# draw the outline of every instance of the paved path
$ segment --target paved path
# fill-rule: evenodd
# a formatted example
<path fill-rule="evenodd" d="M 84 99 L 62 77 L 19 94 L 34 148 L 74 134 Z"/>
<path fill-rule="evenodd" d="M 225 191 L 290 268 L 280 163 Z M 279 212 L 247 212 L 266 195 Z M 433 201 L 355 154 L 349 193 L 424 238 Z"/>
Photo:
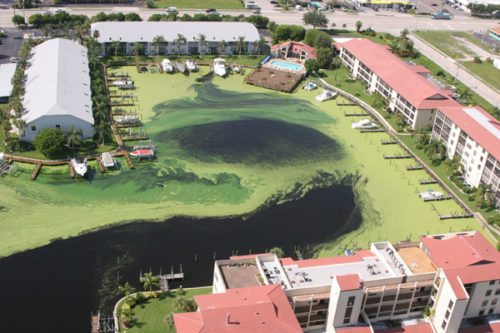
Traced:
<path fill-rule="evenodd" d="M 451 75 L 455 77 L 466 85 L 493 105 L 500 108 L 500 93 L 496 89 L 472 74 L 461 66 L 459 63 L 421 39 L 412 34 L 410 37 L 413 41 L 416 49 L 438 65 Z"/>

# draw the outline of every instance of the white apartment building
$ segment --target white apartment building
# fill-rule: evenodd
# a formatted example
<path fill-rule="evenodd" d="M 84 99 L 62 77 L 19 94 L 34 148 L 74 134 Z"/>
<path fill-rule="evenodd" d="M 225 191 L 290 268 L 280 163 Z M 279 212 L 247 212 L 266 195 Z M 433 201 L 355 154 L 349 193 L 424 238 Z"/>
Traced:
<path fill-rule="evenodd" d="M 118 53 L 132 54 L 135 43 L 142 43 L 145 54 L 196 54 L 200 53 L 207 54 L 239 54 L 239 48 L 238 41 L 240 37 L 244 37 L 244 46 L 242 52 L 250 54 L 257 50 L 255 44 L 260 38 L 256 27 L 252 24 L 244 22 L 98 22 L 91 25 L 92 34 L 96 31 L 100 32 L 97 40 L 102 46 L 101 55 L 114 54 L 113 43 L 120 43 Z M 157 36 L 163 37 L 164 41 L 157 50 L 154 41 Z M 178 49 L 176 41 L 181 34 L 185 39 L 185 43 Z M 200 44 L 200 37 L 203 33 L 205 37 L 205 45 Z M 227 46 L 220 50 L 220 45 L 223 40 Z"/>
<path fill-rule="evenodd" d="M 442 141 L 447 149 L 447 155 L 450 159 L 459 158 L 465 182 L 474 187 L 481 185 L 479 184 L 491 185 L 498 204 L 500 200 L 500 122 L 484 110 L 478 106 L 470 107 L 457 106 L 455 107 L 445 107 L 438 110 L 431 137 L 434 140 Z"/>
<path fill-rule="evenodd" d="M 451 98 L 452 92 L 440 88 L 429 80 L 430 76 L 430 71 L 424 67 L 406 63 L 390 52 L 390 47 L 379 44 L 363 38 L 350 38 L 342 40 L 339 39 L 335 45 L 344 64 L 350 71 L 352 77 L 360 80 L 365 83 L 369 93 L 378 93 L 386 99 L 390 109 L 401 114 L 405 120 L 413 129 L 432 125 L 438 107 L 459 105 L 456 101 Z"/>
<path fill-rule="evenodd" d="M 305 260 L 281 259 L 272 254 L 240 256 L 214 262 L 213 294 L 224 293 L 228 290 L 267 285 L 280 285 L 288 299 L 290 305 L 302 329 L 308 331 L 333 333 L 362 332 L 434 332 L 438 333 L 473 332 L 464 319 L 500 314 L 500 253 L 478 232 L 469 232 L 422 236 L 420 242 L 401 242 L 393 245 L 387 242 L 372 243 L 370 250 L 356 251 L 353 255 Z M 395 331 L 382 327 L 386 320 L 404 320 L 413 319 L 412 323 Z M 479 328 L 479 332 L 500 332 L 500 319 L 497 323 L 489 324 L 489 330 Z M 430 318 L 423 318 L 426 307 L 431 313 Z"/>

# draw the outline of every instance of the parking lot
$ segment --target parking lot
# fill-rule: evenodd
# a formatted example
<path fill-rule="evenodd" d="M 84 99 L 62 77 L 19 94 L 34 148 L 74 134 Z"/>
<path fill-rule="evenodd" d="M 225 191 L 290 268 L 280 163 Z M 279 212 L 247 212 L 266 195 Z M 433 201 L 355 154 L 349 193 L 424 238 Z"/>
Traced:
<path fill-rule="evenodd" d="M 4 28 L 5 32 L 8 36 L 6 38 L 2 38 L 2 43 L 0 46 L 0 63 L 6 63 L 10 62 L 10 57 L 17 57 L 23 41 L 23 37 L 24 31 L 14 28 Z"/>

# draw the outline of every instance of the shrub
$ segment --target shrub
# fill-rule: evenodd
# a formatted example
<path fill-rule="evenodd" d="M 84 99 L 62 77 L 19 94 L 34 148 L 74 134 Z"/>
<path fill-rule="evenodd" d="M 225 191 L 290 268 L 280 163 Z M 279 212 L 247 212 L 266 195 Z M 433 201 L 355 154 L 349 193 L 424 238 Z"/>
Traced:
<path fill-rule="evenodd" d="M 56 158 L 62 154 L 66 150 L 64 145 L 66 140 L 64 134 L 61 129 L 57 128 L 46 128 L 41 131 L 35 138 L 34 143 L 36 148 L 45 156 L 49 158 Z"/>
<path fill-rule="evenodd" d="M 475 56 L 474 58 L 474 62 L 480 64 L 482 63 L 482 61 L 480 57 L 479 56 Z"/>

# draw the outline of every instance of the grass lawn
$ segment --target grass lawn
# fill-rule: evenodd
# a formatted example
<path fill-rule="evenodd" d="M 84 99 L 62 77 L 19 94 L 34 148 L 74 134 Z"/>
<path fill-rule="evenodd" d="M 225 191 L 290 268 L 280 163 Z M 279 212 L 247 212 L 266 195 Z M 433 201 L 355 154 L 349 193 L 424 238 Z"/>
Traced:
<path fill-rule="evenodd" d="M 467 62 L 462 63 L 468 70 L 477 75 L 486 81 L 494 87 L 500 90 L 500 70 L 496 68 L 490 63 L 484 61 L 483 63 Z"/>
<path fill-rule="evenodd" d="M 164 322 L 164 318 L 172 312 L 173 300 L 177 297 L 174 290 L 160 294 L 159 298 L 148 299 L 145 303 L 138 305 L 133 308 L 137 322 L 134 326 L 126 330 L 127 333 L 142 332 L 173 332 L 168 328 Z M 200 288 L 183 290 L 186 292 L 185 297 L 191 300 L 195 295 L 212 294 L 212 287 L 207 288 Z M 120 326 L 120 332 L 126 331 Z"/>
<path fill-rule="evenodd" d="M 160 62 L 167 56 L 163 55 L 155 56 L 144 56 L 124 56 L 112 57 L 108 56 L 103 58 L 103 62 L 110 64 L 116 62 Z M 221 58 L 225 58 L 228 65 L 234 62 L 246 66 L 258 66 L 260 63 L 267 55 L 225 55 Z M 218 55 L 204 55 L 201 57 L 198 55 L 181 55 L 180 57 L 173 55 L 168 55 L 168 58 L 172 60 L 180 60 L 195 59 L 196 61 L 207 62 L 212 62 L 216 58 L 221 56 Z"/>
<path fill-rule="evenodd" d="M 464 37 L 463 33 L 458 33 L 447 31 L 418 31 L 414 33 L 452 58 L 457 59 L 462 59 L 468 57 L 473 57 L 477 55 L 471 50 L 464 45 L 458 40 L 453 37 L 455 36 L 465 38 L 469 39 L 470 38 Z"/>
<path fill-rule="evenodd" d="M 102 145 L 98 144 L 98 145 L 88 148 L 84 149 L 80 149 L 76 148 L 75 153 L 75 157 L 88 155 L 99 154 L 108 151 L 108 152 L 113 150 L 116 148 L 116 144 L 108 144 Z M 33 151 L 20 152 L 16 152 L 12 154 L 28 158 L 46 160 L 50 159 L 45 156 L 38 150 L 31 150 Z M 68 151 L 60 156 L 58 156 L 58 159 L 63 159 L 68 157 L 68 156 L 72 157 L 73 153 L 70 148 Z"/>
<path fill-rule="evenodd" d="M 155 1 L 155 6 L 159 8 L 176 7 L 179 9 L 206 9 L 210 8 L 223 9 L 244 9 L 243 1 L 239 0 L 177 0 L 161 0 L 159 1 Z"/>

